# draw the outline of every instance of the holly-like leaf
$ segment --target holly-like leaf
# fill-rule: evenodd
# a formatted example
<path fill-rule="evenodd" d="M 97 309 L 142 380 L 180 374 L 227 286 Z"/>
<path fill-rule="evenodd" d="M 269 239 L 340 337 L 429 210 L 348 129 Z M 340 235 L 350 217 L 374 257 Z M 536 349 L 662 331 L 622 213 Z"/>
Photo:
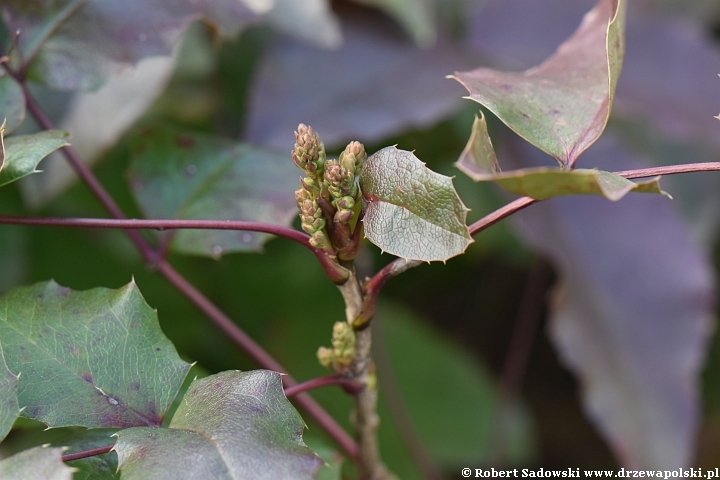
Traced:
<path fill-rule="evenodd" d="M 19 453 L 0 461 L 0 477 L 4 480 L 23 480 L 32 479 L 55 480 L 73 480 L 73 469 L 67 466 L 62 462 L 63 448 L 49 448 L 40 446 Z"/>
<path fill-rule="evenodd" d="M 299 183 L 299 175 L 288 154 L 258 149 L 226 139 L 171 129 L 157 129 L 146 132 L 135 139 L 133 159 L 130 171 L 130 185 L 145 215 L 149 218 L 215 219 L 256 221 L 288 226 L 297 214 L 297 205 L 293 194 Z M 204 230 L 186 230 L 177 232 L 170 245 L 177 252 L 218 257 L 226 252 L 257 250 L 272 236 L 256 232 Z"/>
<path fill-rule="evenodd" d="M 554 261 L 561 279 L 552 303 L 551 337 L 565 365 L 579 377 L 586 412 L 626 468 L 671 469 L 691 465 L 700 409 L 698 380 L 710 336 L 716 287 L 709 256 L 701 251 L 671 204 L 658 198 L 636 195 L 616 204 L 591 197 L 548 200 L 518 214 L 517 219 L 526 240 Z M 644 166 L 614 139 L 606 134 L 586 155 L 595 163 L 614 168 L 635 168 Z M 543 155 L 526 145 L 517 145 L 519 156 L 541 164 Z"/>
<path fill-rule="evenodd" d="M 21 124 L 25 117 L 25 101 L 22 88 L 16 80 L 3 72 L 0 72 L 0 122 L 6 121 L 6 133 L 10 133 L 14 130 Z"/>
<path fill-rule="evenodd" d="M 466 223 L 467 210 L 454 189 L 451 178 L 433 172 L 411 152 L 400 150 L 395 147 L 386 147 L 369 157 L 363 167 L 359 179 L 362 192 L 365 214 L 363 219 L 365 234 L 369 240 L 384 251 L 408 259 L 427 261 L 444 261 L 463 252 L 472 241 Z"/>
<path fill-rule="evenodd" d="M 2 346 L 0 344 L 0 441 L 2 441 L 10 430 L 20 413 L 18 402 L 18 377 L 11 372 L 8 368 L 5 361 Z"/>
<path fill-rule="evenodd" d="M 411 128 L 426 128 L 459 109 L 462 102 L 459 97 L 462 88 L 443 78 L 447 73 L 469 64 L 449 42 L 440 40 L 433 48 L 421 50 L 411 41 L 398 34 L 396 26 L 381 16 L 358 14 L 343 18 L 344 40 L 342 48 L 334 51 L 323 51 L 293 42 L 281 42 L 268 51 L 259 68 L 248 96 L 251 100 L 248 121 L 247 139 L 255 144 L 275 147 L 290 151 L 293 141 L 291 133 L 300 122 L 312 125 L 315 130 L 322 133 L 322 139 L 327 148 L 342 147 L 349 141 L 376 142 Z M 419 71 L 423 74 L 407 75 Z"/>
<path fill-rule="evenodd" d="M 55 130 L 48 130 L 34 134 L 14 136 L 4 139 L 4 163 L 0 160 L 0 187 L 10 183 L 28 175 L 39 172 L 36 168 L 40 161 L 54 151 L 70 144 L 66 141 L 67 133 Z M 0 141 L 0 148 L 2 148 L 2 141 Z M 0 139 L 3 134 L 0 130 Z"/>
<path fill-rule="evenodd" d="M 599 0 L 595 8 L 587 14 L 577 31 L 542 65 L 523 72 L 505 72 L 484 68 L 458 73 L 453 76 L 469 90 L 470 98 L 485 106 L 520 136 L 555 158 L 561 166 L 573 166 L 578 156 L 597 140 L 606 125 L 622 63 L 624 52 L 624 30 L 625 0 Z"/>
<path fill-rule="evenodd" d="M 118 290 L 99 288 L 81 292 L 74 292 L 51 281 L 12 290 L 0 298 L 0 339 L 9 369 L 19 376 L 18 398 L 23 416 L 41 421 L 52 427 L 66 426 L 113 427 L 123 428 L 140 425 L 159 426 L 190 366 L 178 357 L 174 347 L 159 328 L 156 312 L 147 305 L 133 282 Z"/>
<path fill-rule="evenodd" d="M 111 76 L 119 73 L 148 56 L 169 54 L 173 46 L 188 26 L 195 21 L 203 18 L 215 24 L 223 33 L 234 34 L 243 26 L 258 18 L 258 14 L 266 12 L 275 2 L 264 0 L 182 0 L 178 1 L 154 0 L 113 1 L 99 0 L 68 0 L 61 2 L 44 2 L 21 0 L 7 0 L 2 3 L 3 16 L 10 31 L 21 31 L 18 46 L 23 59 L 31 62 L 28 73 L 31 78 L 52 88 L 64 90 L 92 90 L 98 88 Z"/>
<path fill-rule="evenodd" d="M 541 200 L 561 196 L 587 194 L 601 195 L 612 201 L 617 201 L 630 192 L 668 194 L 660 189 L 659 178 L 635 183 L 619 175 L 610 172 L 591 169 L 562 170 L 544 167 L 520 169 L 505 173 L 501 171 L 487 131 L 485 119 L 482 115 L 474 120 L 471 136 L 456 165 L 462 171 L 476 181 L 494 181 L 507 190 L 515 194 Z"/>
<path fill-rule="evenodd" d="M 64 454 L 70 454 L 102 447 L 114 444 L 116 440 L 113 436 L 117 429 L 96 429 L 68 428 L 68 434 L 53 440 L 52 445 L 68 447 Z M 73 480 L 118 480 L 121 476 L 117 471 L 117 455 L 113 452 L 67 462 L 67 465 L 76 469 Z"/>
<path fill-rule="evenodd" d="M 253 371 L 249 372 L 227 371 L 194 382 L 190 387 L 168 429 L 134 428 L 119 432 L 116 446 L 122 478 L 126 480 L 154 478 L 178 480 L 200 478 L 224 480 L 247 478 L 275 480 L 279 478 L 312 479 L 323 462 L 302 442 L 303 420 L 284 396 L 280 374 L 268 371 Z"/>

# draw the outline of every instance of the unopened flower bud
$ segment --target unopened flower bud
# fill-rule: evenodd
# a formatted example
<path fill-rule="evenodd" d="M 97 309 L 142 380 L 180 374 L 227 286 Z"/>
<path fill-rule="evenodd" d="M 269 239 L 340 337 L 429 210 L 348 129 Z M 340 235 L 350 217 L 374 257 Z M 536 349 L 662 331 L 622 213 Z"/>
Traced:
<path fill-rule="evenodd" d="M 359 176 L 361 169 L 367 158 L 367 155 L 363 145 L 356 141 L 349 143 L 340 156 L 340 164 L 349 169 L 353 169 L 354 176 Z"/>
<path fill-rule="evenodd" d="M 295 133 L 295 146 L 291 152 L 291 156 L 296 166 L 306 171 L 309 177 L 313 178 L 322 177 L 325 161 L 325 150 L 324 145 L 320 140 L 318 135 L 312 128 L 301 123 Z"/>

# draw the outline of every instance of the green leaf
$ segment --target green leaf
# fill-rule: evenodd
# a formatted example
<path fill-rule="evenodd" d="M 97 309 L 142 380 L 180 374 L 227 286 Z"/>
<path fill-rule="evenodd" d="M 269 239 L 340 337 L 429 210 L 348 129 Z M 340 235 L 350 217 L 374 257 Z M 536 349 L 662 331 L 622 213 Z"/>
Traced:
<path fill-rule="evenodd" d="M 329 0 L 275 0 L 275 6 L 265 16 L 266 20 L 274 27 L 289 35 L 318 47 L 326 49 L 337 49 L 342 45 L 343 40 L 339 18 L 335 14 L 330 6 Z"/>
<path fill-rule="evenodd" d="M 312 479 L 323 462 L 302 442 L 303 420 L 284 396 L 280 373 L 259 370 L 249 372 L 227 371 L 193 382 L 168 429 L 134 428 L 119 432 L 116 446 L 122 478 L 126 480 L 154 478 L 179 480 L 196 478 L 231 479 L 247 478 L 262 479 L 292 478 L 297 479 Z"/>
<path fill-rule="evenodd" d="M 0 124 L 4 118 L 7 123 L 6 128 L 7 133 L 12 132 L 21 124 L 25 117 L 25 99 L 23 93 L 22 88 L 15 79 L 6 74 L 0 73 Z"/>
<path fill-rule="evenodd" d="M 454 77 L 470 91 L 470 98 L 485 106 L 520 136 L 550 155 L 563 167 L 574 165 L 577 157 L 596 141 L 606 126 L 624 56 L 624 32 L 625 0 L 599 0 L 595 8 L 586 15 L 578 29 L 549 59 L 539 66 L 523 72 L 503 72 L 486 68 L 479 68 L 473 71 L 456 73 Z"/>
<path fill-rule="evenodd" d="M 386 147 L 369 157 L 362 169 L 359 180 L 364 200 L 365 214 L 363 220 L 366 237 L 384 251 L 408 259 L 427 261 L 444 261 L 465 251 L 468 245 L 473 242 L 466 225 L 466 209 L 453 187 L 451 178 L 432 172 L 413 153 L 392 147 Z"/>
<path fill-rule="evenodd" d="M 0 160 L 0 187 L 33 173 L 39 172 L 36 168 L 40 161 L 54 151 L 70 144 L 65 140 L 67 133 L 55 130 L 49 130 L 34 134 L 14 136 L 4 139 L 4 165 Z M 0 149 L 3 143 L 0 142 Z"/>
<path fill-rule="evenodd" d="M 55 480 L 73 480 L 73 469 L 65 465 L 61 459 L 64 448 L 49 448 L 41 446 L 26 450 L 0 461 L 0 477 L 4 480 L 25 480 L 32 479 Z"/>
<path fill-rule="evenodd" d="M 134 140 L 133 157 L 129 175 L 131 187 L 142 210 L 148 218 L 214 219 L 255 221 L 289 226 L 298 213 L 294 193 L 299 183 L 299 175 L 288 154 L 258 149 L 223 138 L 165 128 L 156 128 L 145 133 Z M 257 251 L 271 236 L 257 232 L 205 230 L 184 230 L 176 233 L 171 244 L 172 249 L 181 253 L 218 257 L 224 253 L 239 251 Z"/>
<path fill-rule="evenodd" d="M 95 90 L 110 77 L 123 72 L 143 58 L 156 55 L 168 55 L 186 28 L 196 20 L 205 19 L 223 33 L 233 36 L 244 26 L 258 18 L 258 14 L 266 12 L 273 2 L 265 0 L 181 0 L 172 2 L 133 0 L 121 2 L 110 2 L 103 0 L 68 0 L 61 2 L 29 2 L 25 0 L 4 0 L 2 4 L 3 16 L 10 31 L 20 30 L 24 33 L 19 38 L 19 50 L 23 59 L 30 62 L 28 74 L 31 78 L 51 88 L 65 90 Z"/>
<path fill-rule="evenodd" d="M 74 292 L 51 281 L 12 290 L 0 298 L 0 339 L 10 371 L 19 375 L 18 397 L 23 416 L 41 421 L 52 427 L 77 425 L 90 428 L 105 427 L 125 428 L 140 425 L 159 426 L 190 366 L 178 357 L 174 347 L 159 328 L 157 313 L 146 304 L 134 282 L 118 290 L 99 288 L 82 292 Z"/>
<path fill-rule="evenodd" d="M 76 469 L 73 480 L 116 480 L 120 478 L 117 468 L 117 455 L 113 452 L 67 462 L 65 464 Z M 89 430 L 72 428 L 70 435 L 58 439 L 52 442 L 53 445 L 69 447 L 63 454 L 70 454 L 111 445 L 115 443 L 113 435 L 117 429 L 93 429 Z"/>
<path fill-rule="evenodd" d="M 2 345 L 0 345 L 0 441 L 2 441 L 10 430 L 20 413 L 17 394 L 18 386 L 18 377 L 9 370 L 5 361 Z"/>
<path fill-rule="evenodd" d="M 601 195 L 612 201 L 617 201 L 632 191 L 639 193 L 656 193 L 665 195 L 671 198 L 669 194 L 661 190 L 659 184 L 659 177 L 649 180 L 635 183 L 619 175 L 610 172 L 591 169 L 562 170 L 543 167 L 520 169 L 505 173 L 501 171 L 488 133 L 484 116 L 482 115 L 474 120 L 471 136 L 456 165 L 462 171 L 476 181 L 494 181 L 507 190 L 515 194 L 541 200 L 561 196 L 585 194 Z"/>

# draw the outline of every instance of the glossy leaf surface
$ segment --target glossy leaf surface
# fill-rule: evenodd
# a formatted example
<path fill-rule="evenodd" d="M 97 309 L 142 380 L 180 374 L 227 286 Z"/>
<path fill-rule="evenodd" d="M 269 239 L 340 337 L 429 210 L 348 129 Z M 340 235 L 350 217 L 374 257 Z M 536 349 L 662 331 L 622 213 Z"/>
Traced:
<path fill-rule="evenodd" d="M 51 282 L 13 289 L 0 298 L 0 339 L 9 369 L 19 376 L 18 398 L 23 416 L 41 421 L 52 427 L 72 426 L 124 428 L 139 425 L 160 425 L 190 366 L 178 357 L 175 348 L 159 328 L 156 312 L 146 304 L 134 283 L 117 290 L 99 288 L 81 292 L 75 292 Z"/>
<path fill-rule="evenodd" d="M 144 57 L 155 55 L 168 55 L 186 28 L 194 21 L 205 18 L 226 33 L 233 34 L 272 5 L 269 1 L 208 0 L 196 1 L 188 0 L 172 1 L 162 0 L 142 1 L 68 0 L 53 2 L 7 0 L 1 5 L 9 31 L 20 30 L 19 47 L 23 59 L 30 62 L 29 74 L 31 78 L 55 89 L 66 90 L 95 90 L 110 77 L 124 71 Z"/>
<path fill-rule="evenodd" d="M 73 469 L 67 466 L 60 460 L 63 453 L 63 448 L 36 447 L 19 453 L 0 461 L 0 477 L 4 480 L 25 480 L 32 479 L 55 480 L 73 480 Z"/>
<path fill-rule="evenodd" d="M 139 136 L 134 143 L 134 153 L 130 173 L 130 185 L 147 218 L 214 219 L 256 221 L 288 226 L 298 213 L 294 192 L 299 185 L 299 172 L 292 163 L 289 154 L 263 150 L 222 138 L 170 129 L 152 129 Z M 171 247 L 178 252 L 216 257 L 229 252 L 258 250 L 265 241 L 272 237 L 266 234 L 241 231 L 186 230 L 175 233 Z"/>
<path fill-rule="evenodd" d="M 426 261 L 444 261 L 463 252 L 472 241 L 465 222 L 467 210 L 454 189 L 451 178 L 433 172 L 411 152 L 400 150 L 395 147 L 387 147 L 368 157 L 359 176 L 365 212 L 363 221 L 365 234 L 370 241 L 385 251 L 403 258 Z"/>
<path fill-rule="evenodd" d="M 541 65 L 524 72 L 505 72 L 482 67 L 472 71 L 456 73 L 455 78 L 468 88 L 471 98 L 486 107 L 523 138 L 555 158 L 561 166 L 573 165 L 579 155 L 595 142 L 604 129 L 608 119 L 624 53 L 624 0 L 600 0 L 594 9 L 587 14 L 577 31 L 559 47 L 556 53 Z"/>
<path fill-rule="evenodd" d="M 8 368 L 5 361 L 2 346 L 0 344 L 0 443 L 10 430 L 20 413 L 19 409 L 17 392 L 18 386 L 18 378 Z"/>
<path fill-rule="evenodd" d="M 521 231 L 529 243 L 553 260 L 561 276 L 560 284 L 553 295 L 551 337 L 563 361 L 580 379 L 586 412 L 626 468 L 670 469 L 691 465 L 699 408 L 698 376 L 703 360 L 713 312 L 714 279 L 707 256 L 700 251 L 670 203 L 663 199 L 637 195 L 615 204 L 590 197 L 550 199 L 517 214 Z M 590 161 L 611 168 L 641 167 L 637 159 L 610 137 L 605 137 L 587 153 Z M 537 165 L 543 161 L 534 149 L 519 145 L 523 158 L 534 158 Z"/>
<path fill-rule="evenodd" d="M 195 381 L 191 386 L 167 429 L 135 428 L 119 432 L 116 447 L 122 479 L 176 479 L 211 478 L 219 480 L 245 478 L 268 479 L 288 478 L 299 479 L 312 479 L 323 462 L 302 442 L 303 420 L 283 394 L 280 373 L 258 370 L 249 372 L 227 371 Z"/>
<path fill-rule="evenodd" d="M 70 144 L 66 141 L 67 133 L 55 130 L 48 130 L 36 134 L 12 136 L 4 139 L 4 162 L 0 162 L 0 187 L 29 175 L 40 171 L 36 169 L 41 160 L 54 151 Z M 0 142 L 1 149 L 3 142 Z"/>

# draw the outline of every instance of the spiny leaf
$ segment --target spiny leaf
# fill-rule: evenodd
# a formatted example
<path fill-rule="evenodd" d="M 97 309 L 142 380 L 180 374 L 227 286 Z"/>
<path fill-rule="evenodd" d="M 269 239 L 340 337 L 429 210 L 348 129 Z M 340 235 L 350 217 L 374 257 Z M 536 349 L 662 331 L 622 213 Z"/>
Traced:
<path fill-rule="evenodd" d="M 41 421 L 50 426 L 118 427 L 123 428 L 140 425 L 160 425 L 190 366 L 178 357 L 174 347 L 160 330 L 156 312 L 146 304 L 133 282 L 118 290 L 99 288 L 81 292 L 74 292 L 51 281 L 28 287 L 17 288 L 0 297 L 0 338 L 9 369 L 19 376 L 18 398 L 23 416 Z"/>
<path fill-rule="evenodd" d="M 257 221 L 288 226 L 297 215 L 297 205 L 292 192 L 298 187 L 298 174 L 287 153 L 263 150 L 222 138 L 167 128 L 150 129 L 135 139 L 133 149 L 133 159 L 130 170 L 130 184 L 143 211 L 150 218 L 215 219 Z M 170 245 L 175 251 L 190 254 L 218 257 L 224 253 L 239 251 L 257 251 L 271 236 L 255 232 L 199 230 L 178 231 Z"/>
<path fill-rule="evenodd" d="M 4 140 L 4 164 L 0 161 L 0 187 L 10 183 L 28 175 L 39 172 L 36 168 L 40 161 L 54 151 L 70 144 L 66 141 L 67 133 L 55 130 L 47 130 L 36 134 L 13 136 Z M 0 148 L 3 142 L 0 140 Z M 2 134 L 0 131 L 0 139 Z"/>
<path fill-rule="evenodd" d="M 4 480 L 25 480 L 32 479 L 55 480 L 73 480 L 73 469 L 65 465 L 61 459 L 64 448 L 49 448 L 41 446 L 26 450 L 0 461 L 0 477 Z"/>
<path fill-rule="evenodd" d="M 2 345 L 0 345 L 0 441 L 2 441 L 10 430 L 20 413 L 18 402 L 18 377 L 9 370 L 5 361 Z"/>
<path fill-rule="evenodd" d="M 479 68 L 473 71 L 456 73 L 454 77 L 468 89 L 471 98 L 489 109 L 519 135 L 556 159 L 562 167 L 572 166 L 579 155 L 595 142 L 605 128 L 609 114 L 624 55 L 624 32 L 625 0 L 599 0 L 595 8 L 586 15 L 578 29 L 547 61 L 535 68 L 522 72 L 503 72 L 486 68 Z"/>
<path fill-rule="evenodd" d="M 561 170 L 543 167 L 520 169 L 505 173 L 501 171 L 488 134 L 484 116 L 480 115 L 474 122 L 470 138 L 456 165 L 462 171 L 476 181 L 494 181 L 507 190 L 515 194 L 541 200 L 559 196 L 589 194 L 601 195 L 612 201 L 617 201 L 632 191 L 640 193 L 658 193 L 670 197 L 667 193 L 661 190 L 659 184 L 659 177 L 646 181 L 636 183 L 614 173 L 592 169 Z"/>
<path fill-rule="evenodd" d="M 275 480 L 279 478 L 312 479 L 323 462 L 302 442 L 303 420 L 284 396 L 280 374 L 268 371 L 253 371 L 249 372 L 227 371 L 193 382 L 167 430 L 142 427 L 129 429 L 119 432 L 116 446 L 122 478 L 126 480 L 154 478 L 177 480 L 199 478 L 211 478 L 220 480 L 246 478 Z"/>
<path fill-rule="evenodd" d="M 365 234 L 369 240 L 384 251 L 408 259 L 427 261 L 444 261 L 456 255 L 463 253 L 472 240 L 466 225 L 466 209 L 453 187 L 451 178 L 432 172 L 411 152 L 400 150 L 395 147 L 386 147 L 369 157 L 363 167 L 359 179 L 364 201 L 365 214 L 363 219 Z"/>

